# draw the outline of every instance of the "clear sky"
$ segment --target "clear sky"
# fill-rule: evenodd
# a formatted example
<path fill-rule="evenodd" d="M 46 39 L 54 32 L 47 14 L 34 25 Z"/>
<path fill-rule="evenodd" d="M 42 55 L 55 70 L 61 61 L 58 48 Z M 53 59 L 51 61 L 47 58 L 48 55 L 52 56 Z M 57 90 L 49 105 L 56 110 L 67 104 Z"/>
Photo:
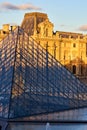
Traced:
<path fill-rule="evenodd" d="M 25 13 L 32 12 L 38 12 L 47 13 L 50 20 L 54 25 L 54 31 L 65 31 L 72 32 L 87 33 L 87 0 L 0 0 L 0 28 L 2 28 L 2 25 L 5 24 L 12 24 L 21 25 L 21 23 L 23 19 Z"/>

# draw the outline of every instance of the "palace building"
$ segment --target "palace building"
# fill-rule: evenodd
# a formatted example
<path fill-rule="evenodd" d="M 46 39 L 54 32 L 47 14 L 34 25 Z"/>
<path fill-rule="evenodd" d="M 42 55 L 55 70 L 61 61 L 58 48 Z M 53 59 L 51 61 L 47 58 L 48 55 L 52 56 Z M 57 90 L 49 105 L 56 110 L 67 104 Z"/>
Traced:
<path fill-rule="evenodd" d="M 54 29 L 54 24 L 50 21 L 47 15 L 48 14 L 36 12 L 31 12 L 33 13 L 26 13 L 22 22 L 21 26 L 27 34 L 31 37 L 39 44 L 45 49 L 57 60 L 76 76 L 82 81 L 85 83 L 87 83 L 86 78 L 87 80 L 87 35 L 84 35 L 80 33 L 66 32 L 58 31 L 54 32 L 53 27 Z M 14 30 L 16 26 L 10 27 L 10 25 L 6 23 L 0 31 L 0 42 L 9 32 L 10 34 L 10 31 Z"/>

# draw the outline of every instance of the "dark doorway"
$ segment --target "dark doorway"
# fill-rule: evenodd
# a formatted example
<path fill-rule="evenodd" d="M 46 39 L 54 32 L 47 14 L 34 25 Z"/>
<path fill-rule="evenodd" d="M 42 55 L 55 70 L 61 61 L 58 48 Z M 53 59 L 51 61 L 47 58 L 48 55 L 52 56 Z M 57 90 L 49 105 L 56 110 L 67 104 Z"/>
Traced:
<path fill-rule="evenodd" d="M 76 74 L 76 67 L 77 66 L 73 65 L 73 74 Z"/>

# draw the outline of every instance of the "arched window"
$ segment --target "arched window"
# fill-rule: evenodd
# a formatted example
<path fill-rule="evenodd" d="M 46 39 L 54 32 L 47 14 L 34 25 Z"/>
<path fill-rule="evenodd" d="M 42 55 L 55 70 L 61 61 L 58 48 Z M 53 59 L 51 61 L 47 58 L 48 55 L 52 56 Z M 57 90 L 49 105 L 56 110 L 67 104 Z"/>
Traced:
<path fill-rule="evenodd" d="M 48 29 L 46 27 L 46 38 L 48 35 Z"/>
<path fill-rule="evenodd" d="M 73 65 L 73 72 L 72 70 L 73 74 L 76 74 L 76 67 L 77 66 Z"/>
<path fill-rule="evenodd" d="M 75 59 L 77 55 L 76 56 L 76 51 L 72 51 L 72 58 Z"/>
<path fill-rule="evenodd" d="M 81 75 L 83 75 L 83 66 L 81 64 Z"/>
<path fill-rule="evenodd" d="M 87 42 L 86 44 L 86 58 L 87 56 Z"/>
<path fill-rule="evenodd" d="M 73 43 L 73 47 L 76 47 L 76 43 Z"/>
<path fill-rule="evenodd" d="M 56 46 L 55 41 L 53 46 L 54 48 L 54 58 L 56 58 Z"/>

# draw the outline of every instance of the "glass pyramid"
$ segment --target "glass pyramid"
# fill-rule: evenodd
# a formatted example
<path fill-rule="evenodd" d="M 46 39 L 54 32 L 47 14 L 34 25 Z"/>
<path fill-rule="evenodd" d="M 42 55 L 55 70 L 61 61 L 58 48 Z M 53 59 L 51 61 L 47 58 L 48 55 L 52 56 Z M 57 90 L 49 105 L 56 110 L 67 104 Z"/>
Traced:
<path fill-rule="evenodd" d="M 66 110 L 82 107 L 86 107 L 87 105 L 87 87 L 83 84 L 72 74 L 65 68 L 51 55 L 34 40 L 25 33 L 19 26 L 0 42 L 0 118 L 8 118 L 10 119 L 14 118 L 27 117 L 34 115 L 44 114 Z"/>

